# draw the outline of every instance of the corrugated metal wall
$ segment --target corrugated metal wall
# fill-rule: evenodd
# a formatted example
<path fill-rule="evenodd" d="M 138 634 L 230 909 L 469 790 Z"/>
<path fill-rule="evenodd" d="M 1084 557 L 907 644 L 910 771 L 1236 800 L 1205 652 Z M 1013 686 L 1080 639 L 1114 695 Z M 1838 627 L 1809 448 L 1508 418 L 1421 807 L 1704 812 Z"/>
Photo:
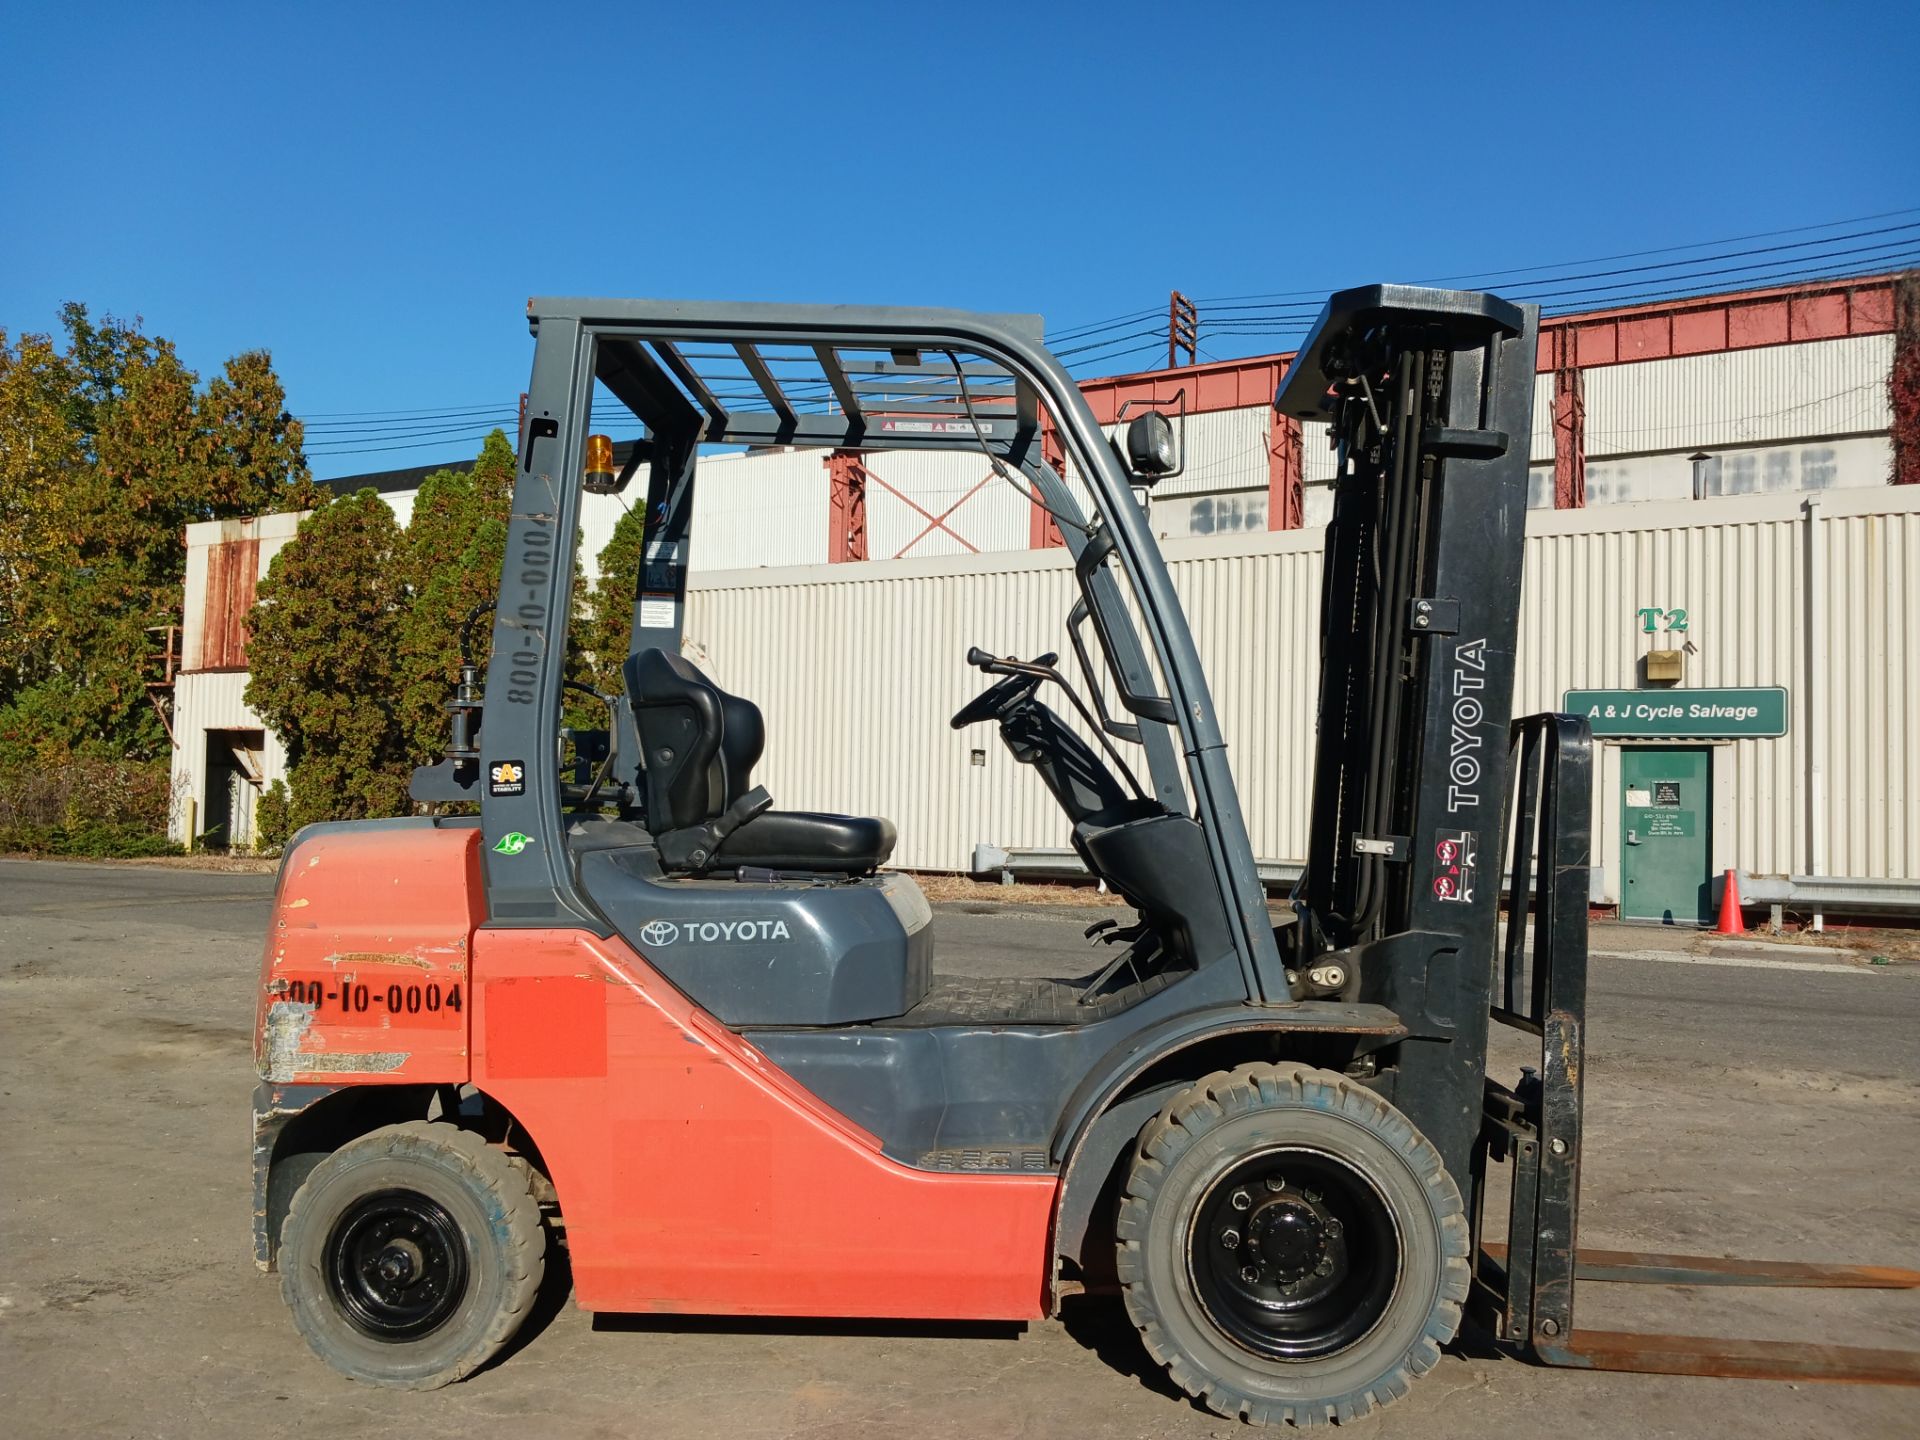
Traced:
<path fill-rule="evenodd" d="M 1873 335 L 1598 367 L 1583 372 L 1588 457 L 1682 449 L 1703 449 L 1887 430 L 1890 423 L 1886 384 L 1891 365 L 1892 335 Z M 1551 448 L 1542 449 L 1537 401 L 1534 458 L 1551 456 Z"/>
<path fill-rule="evenodd" d="M 1264 405 L 1192 414 L 1178 420 L 1177 410 L 1162 409 L 1183 429 L 1184 473 L 1154 486 L 1155 498 L 1242 489 L 1267 489 L 1270 477 L 1269 442 L 1271 409 Z"/>
<path fill-rule="evenodd" d="M 1808 862 L 1807 707 L 1820 704 L 1827 734 L 1826 873 L 1920 876 L 1920 818 L 1907 795 L 1920 773 L 1920 585 L 1910 577 L 1920 557 L 1920 497 L 1884 488 L 1826 493 L 1817 508 L 1829 591 L 1819 676 L 1808 675 L 1806 588 L 1808 525 L 1798 497 L 1749 497 L 1530 515 L 1517 703 L 1521 713 L 1557 707 L 1566 688 L 1634 686 L 1639 656 L 1656 641 L 1640 632 L 1641 606 L 1688 609 L 1688 686 L 1787 686 L 1792 708 L 1788 737 L 1717 746 L 1715 866 L 1804 874 Z M 724 685 L 757 700 L 767 713 L 769 748 L 758 774 L 782 805 L 888 814 L 902 830 L 897 862 L 913 868 L 963 869 L 976 842 L 1029 846 L 1064 844 L 1063 822 L 1037 781 L 1014 764 L 989 726 L 956 735 L 945 722 L 982 684 L 961 660 L 969 644 L 1018 655 L 1066 647 L 1060 626 L 1072 592 L 1064 555 L 1049 552 L 696 577 L 687 632 Z M 1319 532 L 1171 542 L 1164 547 L 1213 683 L 1256 852 L 1268 859 L 1303 857 L 1317 663 Z M 1600 747 L 1597 861 L 1617 883 L 1617 748 Z"/>

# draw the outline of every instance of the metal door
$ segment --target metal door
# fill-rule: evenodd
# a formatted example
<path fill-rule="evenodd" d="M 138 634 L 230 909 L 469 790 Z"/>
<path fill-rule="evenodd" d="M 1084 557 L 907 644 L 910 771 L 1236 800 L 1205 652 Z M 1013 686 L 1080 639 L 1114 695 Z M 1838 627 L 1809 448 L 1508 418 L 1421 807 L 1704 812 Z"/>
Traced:
<path fill-rule="evenodd" d="M 1711 922 L 1709 847 L 1711 824 L 1711 750 L 1699 747 L 1624 747 L 1621 753 L 1622 803 L 1621 919 L 1678 925 L 1701 925 Z"/>

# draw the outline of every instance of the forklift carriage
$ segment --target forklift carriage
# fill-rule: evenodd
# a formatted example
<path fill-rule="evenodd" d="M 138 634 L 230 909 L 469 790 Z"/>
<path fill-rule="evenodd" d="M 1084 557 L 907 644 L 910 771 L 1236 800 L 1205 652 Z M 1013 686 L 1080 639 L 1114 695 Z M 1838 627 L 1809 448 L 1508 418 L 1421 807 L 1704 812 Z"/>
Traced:
<path fill-rule="evenodd" d="M 934 310 L 563 300 L 529 302 L 537 346 L 490 652 L 463 662 L 446 759 L 414 775 L 424 817 L 310 826 L 283 859 L 258 1004 L 254 1240 L 308 1343 L 333 1366 L 370 1383 L 429 1389 L 471 1373 L 517 1332 L 560 1245 L 583 1309 L 697 1314 L 1033 1320 L 1078 1291 L 1118 1289 L 1152 1356 L 1215 1412 L 1295 1425 L 1350 1419 L 1402 1395 L 1475 1309 L 1497 1340 L 1550 1365 L 1915 1383 L 1920 1366 L 1887 1352 L 1621 1335 L 1574 1328 L 1575 1280 L 1916 1286 L 1920 1273 L 1583 1251 L 1577 1245 L 1591 737 L 1576 718 L 1511 718 L 1538 312 L 1482 294 L 1378 285 L 1333 295 L 1275 397 L 1283 414 L 1329 421 L 1340 464 L 1327 536 L 1310 856 L 1298 890 L 1276 915 L 1263 892 L 1201 661 L 1135 490 L 1179 469 L 1180 434 L 1156 408 L 1107 437 L 1030 318 Z M 1088 929 L 1099 956 L 1075 975 L 983 979 L 943 974 L 931 909 L 910 876 L 885 870 L 896 832 L 884 818 L 780 810 L 753 774 L 766 738 L 762 714 L 681 656 L 698 455 L 715 444 L 978 453 L 1059 525 L 1077 589 L 1064 629 L 1084 696 L 1048 656 L 966 655 L 990 681 L 952 725 L 991 724 L 1058 802 L 1075 853 L 1135 913 Z M 622 493 L 643 473 L 646 511 L 629 649 L 603 732 L 563 729 L 567 629 L 582 492 Z M 1510 1088 L 1487 1074 L 1493 1021 L 1540 1037 L 1541 1067 Z M 1491 1164 L 1512 1169 L 1505 1243 L 1482 1234 Z M 623 456 L 590 426 L 595 406 L 624 409 L 645 431 Z"/>

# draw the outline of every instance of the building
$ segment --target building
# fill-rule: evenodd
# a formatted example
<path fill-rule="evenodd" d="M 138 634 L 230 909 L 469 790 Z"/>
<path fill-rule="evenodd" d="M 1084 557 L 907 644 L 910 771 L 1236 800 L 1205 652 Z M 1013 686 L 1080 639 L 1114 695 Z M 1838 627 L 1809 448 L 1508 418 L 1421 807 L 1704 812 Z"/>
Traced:
<path fill-rule="evenodd" d="M 1582 691 L 1603 736 L 1596 780 L 1597 899 L 1671 912 L 1719 870 L 1920 880 L 1920 815 L 1907 797 L 1920 772 L 1920 588 L 1920 486 L 1891 485 L 1895 278 L 1871 277 L 1558 317 L 1542 325 L 1518 704 L 1525 710 L 1557 708 Z M 755 699 L 768 714 L 769 750 L 758 772 L 781 805 L 889 814 L 901 827 L 898 863 L 919 869 L 965 870 L 976 845 L 1058 847 L 1062 828 L 1041 790 L 985 734 L 954 734 L 944 724 L 978 679 L 959 660 L 972 643 L 1006 654 L 1057 648 L 1071 577 L 1043 514 L 965 455 L 768 453 L 716 457 L 702 466 L 687 644 L 724 684 Z M 1331 501 L 1324 428 L 1277 419 L 1269 404 L 1286 355 L 1092 380 L 1082 387 L 1103 424 L 1145 400 L 1184 417 L 1185 473 L 1157 488 L 1149 505 L 1213 679 L 1257 852 L 1280 863 L 1302 857 L 1313 718 L 1320 534 Z M 278 773 L 275 746 L 237 704 L 244 591 L 291 532 L 291 516 L 190 528 L 186 660 L 178 691 L 176 780 L 208 816 L 207 783 L 227 785 L 235 837 L 246 839 L 247 788 Z M 868 686 L 820 685 L 820 675 L 870 675 L 879 664 L 892 700 L 882 717 L 858 702 Z M 588 497 L 585 555 L 593 557 L 620 514 L 616 498 Z M 405 516 L 422 471 L 368 478 Z"/>

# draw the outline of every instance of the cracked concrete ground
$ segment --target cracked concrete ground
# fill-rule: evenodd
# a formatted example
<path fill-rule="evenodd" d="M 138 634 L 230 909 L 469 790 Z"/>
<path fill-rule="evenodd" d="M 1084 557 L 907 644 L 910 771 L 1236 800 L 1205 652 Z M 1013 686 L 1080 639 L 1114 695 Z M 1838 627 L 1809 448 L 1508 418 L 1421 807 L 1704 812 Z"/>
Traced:
<path fill-rule="evenodd" d="M 309 1356 L 247 1251 L 251 993 L 271 885 L 270 876 L 0 861 L 0 1431 L 9 1436 L 347 1437 L 802 1436 L 1222 1436 L 1250 1433 L 1180 1400 L 1147 1360 L 1116 1303 L 1085 1301 L 1058 1321 L 1025 1327 L 715 1321 L 585 1316 L 564 1307 L 507 1362 L 431 1395 L 384 1393 L 338 1378 Z M 1920 1266 L 1920 969 L 1701 962 L 1692 938 L 1595 927 L 1584 1236 L 1592 1245 Z M 1342 1432 L 1358 1437 L 1911 1436 L 1920 1391 L 1537 1371 L 1464 1341 L 1401 1403 Z M 1581 1289 L 1582 1324 L 1920 1349 L 1920 1295 L 1588 1288 Z M 939 910 L 944 953 L 964 950 L 988 974 L 1079 943 L 1076 917 L 962 903 Z"/>

